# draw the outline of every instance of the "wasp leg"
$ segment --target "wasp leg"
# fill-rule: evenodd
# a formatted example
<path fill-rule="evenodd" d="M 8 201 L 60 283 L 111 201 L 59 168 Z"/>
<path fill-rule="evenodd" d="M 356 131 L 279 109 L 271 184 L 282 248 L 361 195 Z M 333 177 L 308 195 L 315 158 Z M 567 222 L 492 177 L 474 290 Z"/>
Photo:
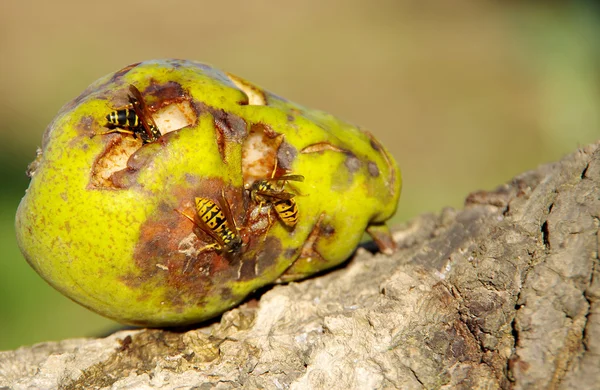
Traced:
<path fill-rule="evenodd" d="M 222 248 L 220 244 L 216 243 L 211 243 L 213 244 L 208 244 L 200 249 L 198 253 L 199 254 L 212 249 L 221 250 Z M 175 211 L 176 211 L 191 221 L 194 225 L 198 226 L 193 217 L 179 210 L 175 209 Z"/>
<path fill-rule="evenodd" d="M 115 128 L 108 131 L 99 133 L 95 133 L 91 136 L 93 137 L 97 135 L 104 135 L 114 133 L 120 133 L 133 135 L 135 134 L 133 131 L 127 130 L 120 128 Z"/>
<path fill-rule="evenodd" d="M 274 166 L 273 170 L 271 174 L 271 179 L 273 179 L 275 175 L 278 165 L 278 159 L 277 154 L 275 157 Z"/>
<path fill-rule="evenodd" d="M 189 257 L 186 262 L 182 272 L 184 273 L 188 272 L 189 267 L 192 261 L 191 257 L 190 259 Z"/>
<path fill-rule="evenodd" d="M 175 211 L 176 211 L 191 221 L 195 225 L 196 223 L 194 219 L 194 217 L 189 216 L 189 215 L 179 210 L 175 209 Z"/>
<path fill-rule="evenodd" d="M 209 244 L 201 248 L 196 254 L 196 256 L 202 253 L 210 250 L 214 248 L 214 249 L 218 251 L 222 249 L 220 245 L 216 243 L 212 243 L 214 244 Z M 192 259 L 191 258 L 187 260 L 182 272 L 184 273 L 188 272 L 190 264 L 192 263 Z"/>
<path fill-rule="evenodd" d="M 269 209 L 267 213 L 267 217 L 268 223 L 267 228 L 266 230 L 268 231 L 272 224 L 272 221 L 270 216 L 271 214 L 272 207 L 269 207 Z M 263 208 L 266 203 L 264 201 L 260 201 L 258 206 L 262 213 Z"/>
<path fill-rule="evenodd" d="M 214 249 L 217 250 L 221 250 L 222 248 L 220 244 L 216 243 L 211 243 L 213 244 L 208 244 L 203 247 L 199 250 L 198 254 Z"/>
<path fill-rule="evenodd" d="M 216 243 L 210 243 L 212 244 L 208 244 L 203 247 L 199 249 L 198 254 L 208 251 L 212 249 L 221 250 L 222 248 L 220 244 Z M 186 217 L 191 221 L 195 223 L 194 219 L 185 213 L 179 212 Z"/>
<path fill-rule="evenodd" d="M 268 211 L 267 212 L 267 219 L 268 223 L 263 236 L 262 245 L 265 243 L 268 235 L 268 233 L 273 223 L 273 222 L 270 216 L 271 215 L 272 207 L 269 207 Z M 259 203 L 259 207 L 262 213 L 264 202 L 260 202 L 262 203 Z"/>

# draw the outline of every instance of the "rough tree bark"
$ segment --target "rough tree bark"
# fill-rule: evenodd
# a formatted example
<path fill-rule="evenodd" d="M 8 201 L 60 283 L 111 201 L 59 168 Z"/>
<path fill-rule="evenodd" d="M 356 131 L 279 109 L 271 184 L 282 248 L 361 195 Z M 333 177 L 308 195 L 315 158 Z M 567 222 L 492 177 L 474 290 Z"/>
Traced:
<path fill-rule="evenodd" d="M 401 249 L 394 256 L 374 255 L 362 248 L 346 266 L 306 281 L 273 287 L 258 298 L 224 314 L 218 322 L 184 332 L 150 329 L 121 331 L 103 339 L 79 339 L 43 344 L 0 353 L 0 385 L 15 388 L 219 388 L 316 388 L 320 389 L 377 388 L 435 389 L 440 388 L 525 388 L 588 389 L 600 387 L 600 268 L 599 264 L 600 178 L 600 142 L 579 150 L 561 161 L 524 174 L 492 192 L 471 193 L 463 210 L 446 209 L 439 215 L 424 215 L 396 229 L 394 236 Z"/>

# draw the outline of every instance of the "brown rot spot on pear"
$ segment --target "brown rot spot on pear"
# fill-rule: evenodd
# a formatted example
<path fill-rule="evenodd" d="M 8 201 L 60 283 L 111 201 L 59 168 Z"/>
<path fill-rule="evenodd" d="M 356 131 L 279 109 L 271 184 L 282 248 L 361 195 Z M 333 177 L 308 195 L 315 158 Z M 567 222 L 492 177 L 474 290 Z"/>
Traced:
<path fill-rule="evenodd" d="M 370 146 L 377 152 L 381 152 L 383 149 L 381 144 L 376 139 L 372 134 L 372 133 L 366 130 L 362 129 L 360 129 L 361 131 L 367 135 L 370 141 Z"/>
<path fill-rule="evenodd" d="M 111 83 L 117 82 L 118 80 L 140 64 L 140 62 L 136 63 L 135 63 L 123 68 L 120 70 L 114 73 L 110 80 Z"/>
<path fill-rule="evenodd" d="M 361 167 L 361 162 L 353 153 L 349 152 L 348 152 L 345 159 L 344 164 L 350 173 L 354 173 L 358 171 Z"/>
<path fill-rule="evenodd" d="M 371 147 L 380 154 L 383 158 L 385 162 L 388 167 L 389 175 L 388 179 L 389 183 L 388 187 L 391 192 L 394 187 L 395 189 L 395 184 L 398 179 L 397 176 L 397 170 L 391 158 L 379 142 L 375 138 L 371 133 L 365 130 L 361 130 L 369 137 Z"/>
<path fill-rule="evenodd" d="M 221 109 L 212 109 L 211 107 L 210 111 L 213 116 L 215 125 L 218 131 L 221 132 L 226 141 L 231 141 L 239 143 L 242 143 L 248 134 L 246 121 L 238 116 L 227 112 Z"/>
<path fill-rule="evenodd" d="M 220 287 L 218 291 L 218 295 L 222 300 L 227 301 L 234 301 L 239 299 L 239 297 L 236 297 L 231 289 L 232 288 L 224 287 Z"/>
<path fill-rule="evenodd" d="M 257 260 L 255 256 L 248 256 L 242 260 L 238 267 L 238 271 L 237 280 L 245 280 L 245 281 L 254 279 L 256 276 L 256 270 Z"/>
<path fill-rule="evenodd" d="M 221 109 L 216 109 L 200 101 L 194 103 L 194 111 L 197 117 L 201 117 L 205 114 L 209 114 L 212 118 L 216 132 L 216 142 L 222 161 L 227 162 L 226 144 L 229 142 L 234 142 L 240 144 L 247 138 L 248 134 L 247 124 L 244 119 L 234 114 L 229 113 Z"/>
<path fill-rule="evenodd" d="M 331 224 L 327 223 L 322 223 L 321 228 L 320 226 L 322 236 L 325 237 L 329 238 L 333 236 L 335 233 L 335 229 Z"/>
<path fill-rule="evenodd" d="M 199 183 L 200 178 L 198 176 L 187 173 L 184 175 L 186 183 L 191 186 L 197 186 Z"/>
<path fill-rule="evenodd" d="M 290 259 L 295 258 L 298 252 L 299 248 L 287 248 L 284 252 L 284 256 L 288 259 Z"/>
<path fill-rule="evenodd" d="M 301 249 L 301 253 L 299 259 L 304 259 L 317 260 L 324 261 L 322 255 L 317 251 L 316 246 L 319 238 L 323 236 L 323 221 L 325 217 L 325 213 L 321 213 L 319 217 L 312 230 Z"/>
<path fill-rule="evenodd" d="M 325 213 L 321 213 L 317 221 L 314 225 L 309 235 L 302 246 L 299 255 L 288 269 L 278 278 L 278 282 L 289 282 L 307 277 L 310 274 L 297 273 L 295 266 L 296 264 L 309 263 L 315 263 L 313 265 L 315 272 L 321 270 L 326 262 L 325 258 L 319 253 L 316 247 L 320 238 L 328 238 L 336 232 L 326 226 L 329 225 L 324 222 L 326 216 Z M 330 232 L 325 234 L 324 229 Z"/>
<path fill-rule="evenodd" d="M 57 117 L 62 115 L 67 114 L 85 100 L 93 96 L 95 98 L 101 100 L 106 98 L 108 94 L 106 91 L 102 91 L 105 89 L 105 85 L 109 83 L 109 81 L 107 81 L 101 85 L 93 84 L 89 86 L 78 96 L 74 99 L 63 106 L 59 111 Z"/>
<path fill-rule="evenodd" d="M 354 184 L 354 174 L 348 168 L 345 164 L 341 164 L 337 166 L 334 174 L 331 179 L 331 191 L 342 192 L 346 191 Z"/>
<path fill-rule="evenodd" d="M 296 148 L 284 140 L 281 144 L 279 148 L 277 153 L 277 157 L 279 162 L 279 166 L 286 171 L 291 171 L 293 163 L 297 156 L 298 152 Z"/>
<path fill-rule="evenodd" d="M 373 177 L 378 177 L 380 173 L 379 170 L 378 166 L 373 162 L 371 161 L 369 161 L 367 165 L 368 170 L 369 174 Z"/>
<path fill-rule="evenodd" d="M 248 247 L 238 267 L 238 280 L 243 281 L 248 281 L 252 280 L 268 271 L 272 271 L 272 269 L 276 264 L 276 259 L 282 254 L 283 250 L 282 245 L 279 239 L 271 236 L 261 241 L 260 246 L 255 242 Z"/>
<path fill-rule="evenodd" d="M 283 248 L 280 240 L 275 237 L 271 236 L 266 239 L 264 243 L 263 250 L 259 252 L 257 258 L 255 274 L 260 275 L 267 271 L 276 265 L 276 259 L 283 253 Z"/>
<path fill-rule="evenodd" d="M 151 82 L 143 92 L 148 105 L 152 106 L 155 111 L 165 106 L 181 100 L 190 100 L 188 94 L 179 83 L 172 81 L 168 81 L 164 83 Z"/>
<path fill-rule="evenodd" d="M 94 132 L 95 126 L 95 122 L 93 116 L 83 116 L 75 126 L 75 130 L 77 131 L 78 135 L 83 135 L 88 136 Z M 76 139 L 73 139 L 72 141 L 73 145 L 80 144 L 80 141 Z"/>
<path fill-rule="evenodd" d="M 224 207 L 229 207 L 220 200 L 224 184 L 221 180 L 214 179 L 202 181 L 198 187 L 178 187 L 171 190 L 180 203 L 174 205 L 164 200 L 141 226 L 138 240 L 134 252 L 135 271 L 124 276 L 121 280 L 127 285 L 133 287 L 144 285 L 165 286 L 165 298 L 171 306 L 181 305 L 182 309 L 189 302 L 201 302 L 219 286 L 225 282 L 237 279 L 238 273 L 239 254 L 233 254 L 209 246 L 216 242 L 199 224 L 194 205 L 194 197 L 207 197 Z M 243 223 L 243 211 L 232 207 L 232 217 Z M 241 201 L 231 190 L 224 195 L 236 205 Z"/>

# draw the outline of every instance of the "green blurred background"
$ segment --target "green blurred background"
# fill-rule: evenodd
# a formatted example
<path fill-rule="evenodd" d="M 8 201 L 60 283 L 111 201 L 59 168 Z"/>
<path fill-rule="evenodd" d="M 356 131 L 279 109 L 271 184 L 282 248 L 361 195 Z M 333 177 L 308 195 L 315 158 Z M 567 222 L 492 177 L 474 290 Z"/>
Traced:
<path fill-rule="evenodd" d="M 593 2 L 447 1 L 352 0 L 287 2 L 265 1 L 162 1 L 42 2 L 7 0 L 0 2 L 0 136 L 0 350 L 61 338 L 101 335 L 119 326 L 76 305 L 53 290 L 29 268 L 16 246 L 13 226 L 15 209 L 29 182 L 24 172 L 40 144 L 43 130 L 63 104 L 77 96 L 87 85 L 103 75 L 140 60 L 171 57 L 200 60 L 236 74 L 305 106 L 322 109 L 371 130 L 394 154 L 403 171 L 404 188 L 396 223 L 426 212 L 437 212 L 445 206 L 461 207 L 464 197 L 473 190 L 494 188 L 515 175 L 562 156 L 600 137 L 600 13 Z"/>

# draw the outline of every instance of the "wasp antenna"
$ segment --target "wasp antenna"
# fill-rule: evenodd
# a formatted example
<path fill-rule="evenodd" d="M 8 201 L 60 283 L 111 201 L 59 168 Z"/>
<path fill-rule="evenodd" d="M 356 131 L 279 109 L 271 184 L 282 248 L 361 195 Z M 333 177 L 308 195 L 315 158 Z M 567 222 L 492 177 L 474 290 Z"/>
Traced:
<path fill-rule="evenodd" d="M 117 128 L 104 132 L 98 133 L 94 133 L 94 135 L 103 135 L 115 133 L 134 134 L 134 132 L 132 131 L 127 130 L 119 128 Z"/>
<path fill-rule="evenodd" d="M 217 249 L 215 250 L 219 250 L 221 249 L 221 245 L 217 243 L 211 243 L 213 244 L 208 244 L 201 248 L 198 252 L 198 254 L 212 250 Z"/>
<path fill-rule="evenodd" d="M 278 158 L 276 155 L 275 158 L 274 166 L 273 170 L 271 174 L 271 179 L 273 179 L 277 170 L 278 166 Z"/>

